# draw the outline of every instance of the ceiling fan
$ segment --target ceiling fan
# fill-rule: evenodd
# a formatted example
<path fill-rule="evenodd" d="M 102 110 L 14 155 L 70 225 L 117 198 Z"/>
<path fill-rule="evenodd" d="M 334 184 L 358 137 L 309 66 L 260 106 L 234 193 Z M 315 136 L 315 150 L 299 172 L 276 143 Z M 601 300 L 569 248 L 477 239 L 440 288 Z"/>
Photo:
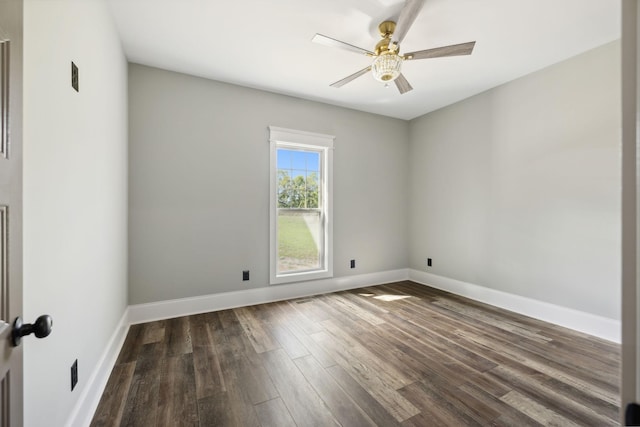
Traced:
<path fill-rule="evenodd" d="M 312 38 L 313 42 L 333 47 L 337 47 L 353 52 L 366 55 L 374 58 L 371 65 L 330 85 L 330 86 L 338 88 L 371 71 L 375 79 L 386 84 L 393 80 L 401 94 L 405 93 L 414 89 L 400 71 L 403 61 L 431 58 L 467 55 L 471 54 L 475 45 L 475 41 L 400 54 L 400 45 L 424 4 L 424 0 L 407 0 L 399 15 L 398 22 L 390 21 L 384 21 L 377 26 L 382 39 L 376 45 L 373 52 L 321 34 L 317 34 Z"/>

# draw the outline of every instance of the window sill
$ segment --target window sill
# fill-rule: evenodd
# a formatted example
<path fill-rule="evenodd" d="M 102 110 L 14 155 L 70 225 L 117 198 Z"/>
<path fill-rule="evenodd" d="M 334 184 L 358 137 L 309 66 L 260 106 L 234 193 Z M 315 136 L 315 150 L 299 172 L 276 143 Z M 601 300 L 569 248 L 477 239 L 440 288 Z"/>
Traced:
<path fill-rule="evenodd" d="M 333 277 L 332 271 L 326 270 L 320 271 L 303 272 L 295 273 L 291 273 L 279 275 L 270 278 L 270 285 L 273 285 L 289 283 L 309 281 L 313 280 L 331 278 Z"/>

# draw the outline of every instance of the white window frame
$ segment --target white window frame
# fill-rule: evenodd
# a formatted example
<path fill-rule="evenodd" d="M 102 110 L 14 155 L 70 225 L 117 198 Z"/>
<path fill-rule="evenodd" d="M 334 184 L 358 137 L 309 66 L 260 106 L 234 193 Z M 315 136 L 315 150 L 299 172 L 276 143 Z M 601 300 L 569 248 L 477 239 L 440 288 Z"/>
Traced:
<path fill-rule="evenodd" d="M 269 126 L 270 160 L 270 284 L 281 284 L 328 278 L 333 277 L 333 154 L 335 136 Z M 321 165 L 323 178 L 320 184 L 322 189 L 322 218 L 324 234 L 324 247 L 321 251 L 323 269 L 278 274 L 277 269 L 278 260 L 277 237 L 278 210 L 277 199 L 277 149 L 279 148 L 308 149 L 315 151 L 322 151 Z"/>

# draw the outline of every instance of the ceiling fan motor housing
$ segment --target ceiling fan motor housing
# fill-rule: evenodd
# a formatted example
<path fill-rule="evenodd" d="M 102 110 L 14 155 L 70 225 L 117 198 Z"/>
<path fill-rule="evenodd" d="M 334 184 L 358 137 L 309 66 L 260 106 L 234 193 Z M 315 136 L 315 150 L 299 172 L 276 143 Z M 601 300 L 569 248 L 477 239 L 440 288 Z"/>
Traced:
<path fill-rule="evenodd" d="M 381 37 L 390 39 L 395 30 L 397 24 L 393 21 L 384 21 L 379 24 L 378 29 Z"/>

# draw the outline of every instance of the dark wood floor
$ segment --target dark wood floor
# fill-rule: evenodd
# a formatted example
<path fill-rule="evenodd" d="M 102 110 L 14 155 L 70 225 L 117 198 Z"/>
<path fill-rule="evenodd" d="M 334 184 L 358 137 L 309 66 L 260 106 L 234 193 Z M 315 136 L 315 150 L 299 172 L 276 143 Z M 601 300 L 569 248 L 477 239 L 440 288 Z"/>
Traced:
<path fill-rule="evenodd" d="M 608 342 L 413 283 L 403 282 L 307 298 L 197 315 L 131 326 L 91 426 L 331 426 L 443 426 L 488 425 L 530 426 L 547 425 L 572 426 L 605 426 L 618 424 L 620 346 Z"/>

